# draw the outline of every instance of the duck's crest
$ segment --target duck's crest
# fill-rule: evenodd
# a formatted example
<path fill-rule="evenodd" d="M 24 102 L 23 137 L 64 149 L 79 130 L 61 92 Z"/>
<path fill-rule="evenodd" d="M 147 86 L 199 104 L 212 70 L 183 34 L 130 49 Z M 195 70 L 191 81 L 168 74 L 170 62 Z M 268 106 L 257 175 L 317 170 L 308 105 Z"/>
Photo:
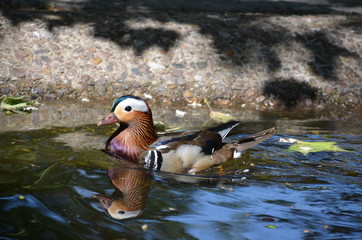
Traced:
<path fill-rule="evenodd" d="M 139 100 L 143 100 L 143 99 L 137 96 L 129 95 L 126 95 L 122 96 L 116 99 L 113 103 L 112 107 L 111 112 L 114 112 L 115 109 L 118 104 L 126 99 L 131 98 Z"/>

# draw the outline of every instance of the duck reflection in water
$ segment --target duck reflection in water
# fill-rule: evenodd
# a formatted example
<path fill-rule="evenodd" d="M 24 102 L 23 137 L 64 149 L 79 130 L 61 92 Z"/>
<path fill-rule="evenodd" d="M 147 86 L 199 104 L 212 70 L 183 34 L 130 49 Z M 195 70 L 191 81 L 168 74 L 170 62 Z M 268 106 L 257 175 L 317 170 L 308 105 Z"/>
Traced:
<path fill-rule="evenodd" d="M 151 174 L 146 169 L 134 168 L 130 168 L 128 165 L 123 167 L 111 168 L 108 171 L 108 175 L 110 179 L 116 190 L 112 195 L 112 197 L 108 197 L 102 196 L 95 194 L 94 197 L 99 200 L 102 205 L 104 209 L 106 209 L 110 216 L 116 219 L 124 219 L 133 218 L 138 216 L 142 213 L 146 203 L 148 193 L 150 189 L 152 178 Z"/>

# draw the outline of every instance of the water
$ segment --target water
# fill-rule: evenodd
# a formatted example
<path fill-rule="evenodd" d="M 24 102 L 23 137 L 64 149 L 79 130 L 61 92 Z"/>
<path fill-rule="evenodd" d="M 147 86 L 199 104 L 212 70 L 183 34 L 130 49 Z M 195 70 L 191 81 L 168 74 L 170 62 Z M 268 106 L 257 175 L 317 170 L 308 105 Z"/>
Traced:
<path fill-rule="evenodd" d="M 199 177 L 186 177 L 181 180 L 200 181 L 196 183 L 182 183 L 174 180 L 175 176 L 168 174 L 159 174 L 153 177 L 146 195 L 144 211 L 138 217 L 125 220 L 118 220 L 111 217 L 94 196 L 116 197 L 115 189 L 107 175 L 107 170 L 118 165 L 100 150 L 110 133 L 114 130 L 114 126 L 98 127 L 94 124 L 106 114 L 107 107 L 94 108 L 75 105 L 68 107 L 63 106 L 43 106 L 40 111 L 27 115 L 1 115 L 0 150 L 0 239 L 262 239 L 266 237 L 270 239 L 360 239 L 362 235 L 362 181 L 361 176 L 362 142 L 360 122 L 351 120 L 329 120 L 312 113 L 305 118 L 288 113 L 261 113 L 246 115 L 247 110 L 236 117 L 245 120 L 239 131 L 250 134 L 276 125 L 278 133 L 270 139 L 244 152 L 241 158 L 204 173 Z M 179 126 L 181 130 L 199 129 L 207 119 L 206 109 L 185 109 L 189 113 L 182 119 L 174 116 L 174 109 L 154 109 L 155 120 L 162 120 L 173 128 Z M 286 151 L 290 144 L 277 142 L 280 137 L 300 139 L 306 141 L 332 141 L 350 152 L 321 152 L 304 155 L 297 152 Z"/>

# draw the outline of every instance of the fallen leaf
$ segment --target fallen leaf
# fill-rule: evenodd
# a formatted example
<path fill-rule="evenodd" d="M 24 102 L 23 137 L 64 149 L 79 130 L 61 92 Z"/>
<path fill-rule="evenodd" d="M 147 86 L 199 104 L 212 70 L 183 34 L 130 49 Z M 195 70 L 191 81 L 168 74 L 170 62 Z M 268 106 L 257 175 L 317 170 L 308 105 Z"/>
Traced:
<path fill-rule="evenodd" d="M 22 113 L 31 107 L 35 102 L 35 100 L 31 100 L 29 101 L 25 100 L 26 96 L 21 96 L 19 97 L 5 97 L 1 103 L 0 108 L 4 110 L 8 110 L 17 113 Z"/>
<path fill-rule="evenodd" d="M 272 229 L 276 229 L 278 228 L 274 225 L 268 225 L 265 227 Z"/>
<path fill-rule="evenodd" d="M 221 113 L 222 112 L 213 111 L 213 110 L 207 100 L 208 99 L 204 99 L 204 101 L 210 110 L 210 112 L 209 116 L 214 120 L 221 123 L 226 123 L 234 120 L 238 120 L 235 117 L 229 114 Z"/>
<path fill-rule="evenodd" d="M 291 145 L 289 148 L 290 151 L 297 151 L 305 155 L 312 152 L 319 152 L 323 151 L 334 152 L 350 152 L 347 150 L 345 150 L 337 146 L 335 142 L 311 142 L 299 141 L 299 140 L 294 143 L 296 144 Z"/>

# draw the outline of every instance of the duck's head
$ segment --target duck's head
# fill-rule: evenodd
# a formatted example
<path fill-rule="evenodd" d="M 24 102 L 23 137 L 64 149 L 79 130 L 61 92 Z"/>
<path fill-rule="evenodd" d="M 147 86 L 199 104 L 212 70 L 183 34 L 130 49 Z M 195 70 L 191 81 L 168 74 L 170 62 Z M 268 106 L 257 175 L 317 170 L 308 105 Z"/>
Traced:
<path fill-rule="evenodd" d="M 150 108 L 148 104 L 141 98 L 136 96 L 130 95 L 126 95 L 118 98 L 113 103 L 111 111 L 107 117 L 97 123 L 98 127 L 100 125 L 113 123 L 118 122 L 130 125 L 133 121 L 142 119 L 146 119 L 152 121 L 152 113 Z"/>
<path fill-rule="evenodd" d="M 109 138 L 106 143 L 106 151 L 115 156 L 138 163 L 139 161 L 140 153 L 148 149 L 148 146 L 157 140 L 157 135 L 154 128 L 151 109 L 147 103 L 142 98 L 130 95 L 126 95 L 118 98 L 113 103 L 111 111 L 108 116 L 99 122 L 98 125 L 108 124 L 117 122 L 120 124 L 117 130 Z"/>
<path fill-rule="evenodd" d="M 116 219 L 122 220 L 123 219 L 133 218 L 138 216 L 143 212 L 143 208 L 137 209 L 132 208 L 128 206 L 127 205 L 123 200 L 114 200 L 110 198 L 104 196 L 96 195 L 92 196 L 101 202 L 103 208 L 106 209 L 110 216 Z"/>

